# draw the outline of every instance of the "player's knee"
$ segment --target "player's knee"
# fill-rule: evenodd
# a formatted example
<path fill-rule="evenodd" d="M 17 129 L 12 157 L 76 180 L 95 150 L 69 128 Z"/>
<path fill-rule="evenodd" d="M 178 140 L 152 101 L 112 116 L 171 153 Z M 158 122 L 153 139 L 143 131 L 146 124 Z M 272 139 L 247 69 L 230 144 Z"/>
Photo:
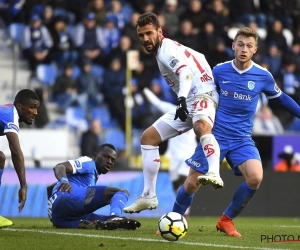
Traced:
<path fill-rule="evenodd" d="M 254 175 L 256 176 L 252 176 L 246 180 L 247 185 L 251 187 L 252 188 L 256 189 L 259 188 L 260 185 L 262 181 L 263 177 L 259 175 Z"/>
<path fill-rule="evenodd" d="M 206 121 L 202 120 L 197 120 L 199 121 L 196 121 L 193 125 L 194 132 L 197 136 L 199 138 L 204 135 L 207 134 L 211 134 L 211 127 Z"/>
<path fill-rule="evenodd" d="M 161 140 L 160 136 L 155 128 L 151 126 L 143 132 L 140 138 L 140 141 L 141 145 L 148 145 L 157 146 L 161 141 Z"/>
<path fill-rule="evenodd" d="M 155 144 L 153 139 L 155 138 L 151 138 L 151 134 L 146 133 L 144 132 L 141 137 L 140 140 L 141 145 L 152 145 L 154 146 Z"/>
<path fill-rule="evenodd" d="M 4 167 L 6 158 L 3 152 L 1 150 L 0 153 L 0 169 L 3 169 Z"/>

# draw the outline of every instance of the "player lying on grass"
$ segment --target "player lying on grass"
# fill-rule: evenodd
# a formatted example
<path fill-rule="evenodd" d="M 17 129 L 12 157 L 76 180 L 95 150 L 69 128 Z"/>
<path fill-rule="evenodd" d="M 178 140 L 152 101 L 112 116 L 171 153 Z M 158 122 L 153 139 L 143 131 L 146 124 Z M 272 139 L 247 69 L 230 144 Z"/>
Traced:
<path fill-rule="evenodd" d="M 55 227 L 60 228 L 74 228 L 97 229 L 106 229 L 111 230 L 120 228 L 124 229 L 133 230 L 140 227 L 141 223 L 135 220 L 130 219 L 121 216 L 123 209 L 127 203 L 129 194 L 127 190 L 113 187 L 103 186 L 95 186 L 100 174 L 106 174 L 114 165 L 116 157 L 115 146 L 106 143 L 99 146 L 93 158 L 82 156 L 76 159 L 57 164 L 54 168 L 54 174 L 59 181 L 47 187 L 48 201 L 48 216 Z M 110 204 L 110 215 L 99 215 L 92 212 Z"/>

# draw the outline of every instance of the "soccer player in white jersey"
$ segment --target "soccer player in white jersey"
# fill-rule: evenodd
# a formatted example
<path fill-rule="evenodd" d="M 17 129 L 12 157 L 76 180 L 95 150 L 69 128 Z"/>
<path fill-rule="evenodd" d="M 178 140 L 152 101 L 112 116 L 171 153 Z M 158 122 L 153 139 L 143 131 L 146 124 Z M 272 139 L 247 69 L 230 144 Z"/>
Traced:
<path fill-rule="evenodd" d="M 19 122 L 23 122 L 31 126 L 37 114 L 37 110 L 40 105 L 40 101 L 39 98 L 35 92 L 29 89 L 21 89 L 17 94 L 14 99 L 14 103 L 5 104 L 0 106 L 0 136 L 6 136 L 9 146 L 11 153 L 12 161 L 20 183 L 20 188 L 18 192 L 18 200 L 20 204 L 18 208 L 20 213 L 25 205 L 27 194 L 27 187 L 25 171 L 25 167 L 24 158 L 21 147 L 19 141 Z M 0 151 L 0 187 L 5 164 L 6 157 L 2 151 Z M 1 216 L 0 217 L 0 228 L 9 226 L 14 225 L 12 221 Z"/>
<path fill-rule="evenodd" d="M 195 133 L 199 139 L 204 151 L 205 159 L 208 163 L 199 178 L 199 182 L 203 184 L 212 184 L 215 188 L 219 188 L 223 187 L 223 182 L 219 173 L 219 161 L 220 153 L 218 144 L 214 136 L 211 132 L 214 122 L 215 114 L 219 98 L 210 67 L 203 55 L 177 42 L 164 37 L 157 16 L 151 12 L 146 12 L 139 17 L 136 27 L 139 38 L 146 51 L 151 52 L 156 56 L 159 69 L 168 84 L 177 95 L 177 107 L 168 112 L 157 120 L 155 123 L 144 131 L 141 137 L 141 148 L 144 179 L 144 190 L 140 197 L 137 198 L 133 204 L 128 207 L 124 208 L 124 212 L 130 213 L 139 212 L 143 210 L 157 208 L 158 202 L 156 195 L 156 182 L 160 164 L 158 145 L 162 142 L 187 131 L 193 128 Z"/>
<path fill-rule="evenodd" d="M 226 157 L 227 161 L 236 176 L 242 175 L 244 180 L 234 193 L 232 201 L 223 214 L 217 223 L 216 228 L 229 236 L 238 237 L 242 235 L 234 228 L 233 219 L 237 217 L 247 205 L 258 189 L 261 183 L 263 176 L 263 170 L 260 156 L 258 151 L 252 138 L 252 132 L 253 121 L 258 101 L 261 93 L 264 93 L 268 99 L 273 99 L 278 102 L 289 112 L 300 119 L 300 107 L 293 99 L 281 91 L 276 84 L 273 77 L 269 71 L 252 61 L 253 56 L 257 50 L 257 34 L 248 27 L 245 27 L 238 30 L 233 42 L 232 47 L 235 56 L 234 60 L 219 64 L 213 68 L 213 73 L 215 82 L 218 87 L 220 95 L 220 99 L 215 121 L 213 132 L 220 146 L 220 162 Z M 174 204 L 173 211 L 183 214 L 187 208 L 191 205 L 193 194 L 200 188 L 199 183 L 188 177 L 184 185 L 190 196 L 183 196 L 179 191 Z M 200 175 L 203 167 L 202 165 L 204 156 L 201 143 L 199 144 L 193 156 L 185 162 L 191 167 L 190 175 Z"/>

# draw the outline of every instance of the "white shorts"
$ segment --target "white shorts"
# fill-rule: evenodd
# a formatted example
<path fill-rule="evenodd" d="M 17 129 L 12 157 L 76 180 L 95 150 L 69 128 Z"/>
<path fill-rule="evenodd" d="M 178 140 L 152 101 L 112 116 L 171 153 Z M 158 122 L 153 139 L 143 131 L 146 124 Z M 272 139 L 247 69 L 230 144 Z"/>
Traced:
<path fill-rule="evenodd" d="M 178 117 L 175 121 L 174 119 L 176 111 L 176 107 L 159 118 L 153 125 L 160 135 L 162 141 L 164 141 L 187 131 L 193 128 L 193 123 L 199 120 L 204 120 L 210 124 L 213 128 L 214 121 L 215 119 L 216 109 L 218 105 L 219 96 L 216 90 L 206 93 L 192 97 L 187 100 L 187 107 L 189 114 L 186 121 L 182 122 Z M 166 126 L 166 124 L 170 126 Z"/>

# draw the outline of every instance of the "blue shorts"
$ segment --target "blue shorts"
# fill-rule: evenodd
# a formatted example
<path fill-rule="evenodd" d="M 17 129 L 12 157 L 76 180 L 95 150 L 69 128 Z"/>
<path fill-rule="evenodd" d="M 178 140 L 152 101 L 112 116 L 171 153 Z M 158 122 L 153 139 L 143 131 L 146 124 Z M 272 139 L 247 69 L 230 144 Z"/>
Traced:
<path fill-rule="evenodd" d="M 79 224 L 80 220 L 88 220 L 91 213 L 102 207 L 108 205 L 104 203 L 104 193 L 106 186 L 95 186 L 91 187 L 72 187 L 72 193 L 70 194 L 66 192 L 63 194 L 59 191 L 55 193 L 49 198 L 48 203 L 48 213 L 50 218 L 54 226 L 61 228 L 77 228 Z M 52 203 L 52 208 L 50 207 Z M 88 205 L 84 203 L 88 203 Z M 50 216 L 51 212 L 51 218 Z"/>
<path fill-rule="evenodd" d="M 238 168 L 239 165 L 246 161 L 250 159 L 254 159 L 261 160 L 258 150 L 255 145 L 254 141 L 250 138 L 236 139 L 229 140 L 225 139 L 219 139 L 216 137 L 220 147 L 220 164 L 225 157 L 228 163 L 234 172 L 235 175 L 242 175 Z M 191 168 L 204 174 L 208 173 L 208 163 L 204 154 L 201 143 L 198 143 L 198 145 L 193 156 L 185 161 Z"/>

